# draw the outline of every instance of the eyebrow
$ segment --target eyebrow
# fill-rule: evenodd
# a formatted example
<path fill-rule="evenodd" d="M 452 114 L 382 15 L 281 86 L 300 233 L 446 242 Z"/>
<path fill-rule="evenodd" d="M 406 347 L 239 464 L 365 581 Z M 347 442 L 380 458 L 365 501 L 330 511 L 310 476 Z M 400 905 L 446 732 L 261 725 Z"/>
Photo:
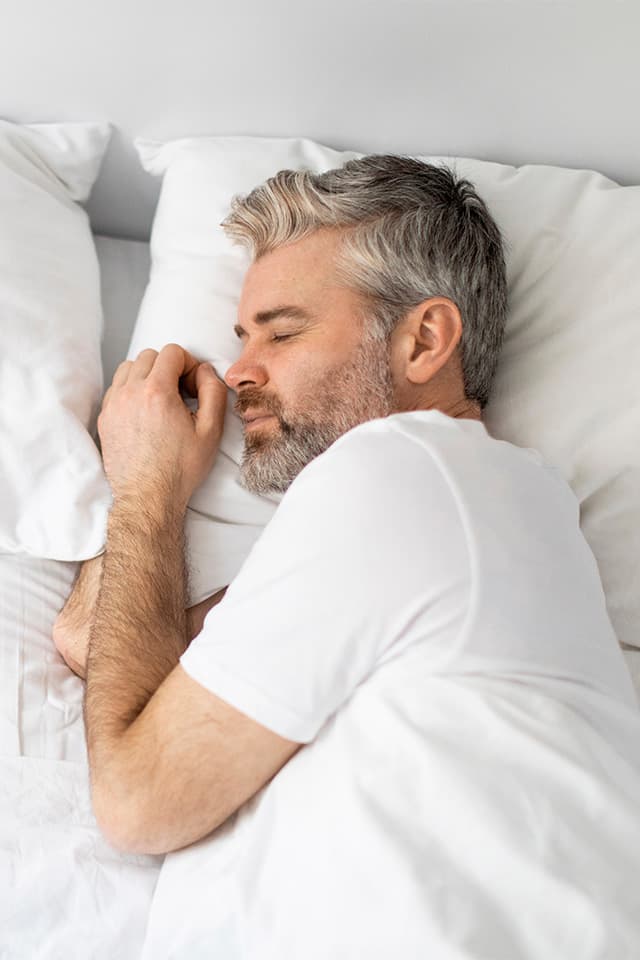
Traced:
<path fill-rule="evenodd" d="M 284 316 L 302 321 L 309 321 L 314 319 L 314 314 L 304 308 L 294 305 L 283 305 L 274 308 L 256 313 L 254 317 L 254 323 L 258 325 L 264 325 Z M 246 332 L 242 326 L 235 324 L 233 329 L 239 339 Z"/>

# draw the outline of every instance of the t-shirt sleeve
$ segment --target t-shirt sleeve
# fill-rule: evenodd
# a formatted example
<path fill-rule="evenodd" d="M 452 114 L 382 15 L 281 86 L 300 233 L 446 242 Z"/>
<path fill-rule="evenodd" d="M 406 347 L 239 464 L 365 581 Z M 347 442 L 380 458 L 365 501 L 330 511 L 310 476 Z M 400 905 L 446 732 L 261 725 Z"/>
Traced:
<path fill-rule="evenodd" d="M 459 571 L 464 546 L 456 504 L 442 473 L 424 449 L 393 432 L 369 430 L 362 426 L 343 436 L 296 477 L 220 603 L 207 614 L 202 630 L 179 659 L 183 668 L 192 678 L 240 711 L 285 738 L 302 743 L 311 742 L 325 722 L 402 639 L 406 624 L 415 621 L 417 607 L 426 608 L 435 600 L 448 567 Z"/>

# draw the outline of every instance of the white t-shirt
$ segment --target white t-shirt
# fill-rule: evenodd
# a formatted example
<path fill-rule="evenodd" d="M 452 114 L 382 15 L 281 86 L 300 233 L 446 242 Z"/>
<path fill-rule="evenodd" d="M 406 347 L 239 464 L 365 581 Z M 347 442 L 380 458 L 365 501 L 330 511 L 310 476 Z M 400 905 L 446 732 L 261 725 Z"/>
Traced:
<path fill-rule="evenodd" d="M 627 915 L 620 905 L 615 838 L 587 863 L 576 861 L 570 896 L 571 850 L 583 859 L 595 795 L 621 816 L 633 791 L 640 810 L 640 772 L 630 758 L 640 733 L 640 715 L 632 682 L 610 623 L 596 562 L 579 528 L 579 504 L 567 483 L 536 451 L 491 438 L 481 421 L 452 418 L 438 411 L 415 411 L 366 422 L 345 434 L 297 476 L 236 577 L 180 660 L 191 678 L 282 737 L 306 744 L 262 790 L 210 836 L 165 858 L 149 920 L 144 959 L 221 957 L 225 960 L 314 960 L 437 956 L 466 957 L 462 942 L 484 943 L 493 958 L 520 955 L 506 930 L 524 900 L 534 921 L 538 904 L 549 930 L 549 941 L 532 934 L 530 957 L 549 956 L 563 942 L 566 955 L 584 955 L 587 934 L 598 923 L 603 903 L 584 913 L 590 877 L 604 890 L 606 871 L 612 869 L 610 918 L 624 934 Z M 541 859 L 541 834 L 520 829 L 538 791 L 565 809 L 564 832 L 542 857 L 550 884 L 532 883 L 529 857 Z M 476 856 L 493 861 L 502 849 L 505 873 L 471 883 Z M 549 919 L 555 909 L 560 926 L 571 919 L 578 939 L 568 940 Z M 610 751 L 625 771 L 597 778 Z M 584 777 L 558 771 L 593 766 L 587 803 Z M 455 943 L 461 952 L 435 954 Z M 468 841 L 452 841 L 474 827 Z"/>

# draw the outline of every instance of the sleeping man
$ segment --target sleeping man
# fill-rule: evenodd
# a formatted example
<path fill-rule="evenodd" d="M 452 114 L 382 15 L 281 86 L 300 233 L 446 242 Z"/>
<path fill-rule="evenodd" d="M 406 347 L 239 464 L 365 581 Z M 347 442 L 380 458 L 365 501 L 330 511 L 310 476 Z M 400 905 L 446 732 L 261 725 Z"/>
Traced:
<path fill-rule="evenodd" d="M 621 758 L 637 709 L 632 684 L 610 623 L 595 560 L 579 528 L 579 505 L 570 487 L 537 453 L 491 437 L 482 421 L 501 350 L 506 312 L 505 262 L 499 230 L 473 186 L 446 169 L 393 155 L 373 155 L 319 175 L 285 170 L 233 203 L 224 230 L 253 251 L 237 310 L 241 354 L 222 379 L 175 343 L 119 365 L 97 421 L 103 459 L 113 495 L 105 554 L 86 563 L 55 629 L 55 644 L 72 668 L 86 679 L 84 713 L 94 816 L 110 844 L 131 854 L 167 854 L 151 911 L 144 957 L 304 960 L 447 957 L 525 958 L 624 956 L 633 914 L 620 881 L 623 862 L 637 873 L 640 832 L 627 804 L 638 783 Z M 232 584 L 188 611 L 183 520 L 189 499 L 215 464 L 229 389 L 246 433 L 239 482 L 255 493 L 283 492 L 282 500 Z M 198 398 L 198 412 L 189 412 L 179 388 Z"/>

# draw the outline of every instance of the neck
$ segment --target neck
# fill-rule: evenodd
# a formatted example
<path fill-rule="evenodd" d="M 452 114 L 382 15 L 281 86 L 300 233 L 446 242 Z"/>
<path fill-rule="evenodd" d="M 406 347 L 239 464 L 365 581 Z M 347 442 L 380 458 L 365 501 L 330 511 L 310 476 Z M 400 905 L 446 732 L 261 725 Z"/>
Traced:
<path fill-rule="evenodd" d="M 482 422 L 482 415 L 479 403 L 462 398 L 461 400 L 452 402 L 429 402 L 419 405 L 415 405 L 410 409 L 421 410 L 438 410 L 445 414 L 454 418 L 461 418 L 477 420 Z"/>
<path fill-rule="evenodd" d="M 457 404 L 453 404 L 450 409 L 445 409 L 444 412 L 455 418 L 461 418 L 472 419 L 481 421 L 482 417 L 479 403 L 473 401 L 469 401 L 465 399 Z"/>

